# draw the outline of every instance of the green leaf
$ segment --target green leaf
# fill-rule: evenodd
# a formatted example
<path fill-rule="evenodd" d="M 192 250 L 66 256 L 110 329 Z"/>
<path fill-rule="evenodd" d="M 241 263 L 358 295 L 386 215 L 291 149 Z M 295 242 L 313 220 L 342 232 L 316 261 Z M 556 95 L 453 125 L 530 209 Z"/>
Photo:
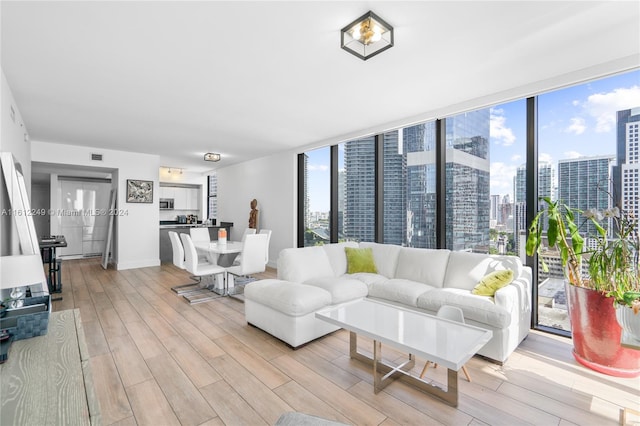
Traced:
<path fill-rule="evenodd" d="M 547 235 L 549 247 L 553 247 L 556 245 L 558 234 L 558 222 L 556 218 L 554 217 L 549 217 L 548 222 L 548 226 Z"/>

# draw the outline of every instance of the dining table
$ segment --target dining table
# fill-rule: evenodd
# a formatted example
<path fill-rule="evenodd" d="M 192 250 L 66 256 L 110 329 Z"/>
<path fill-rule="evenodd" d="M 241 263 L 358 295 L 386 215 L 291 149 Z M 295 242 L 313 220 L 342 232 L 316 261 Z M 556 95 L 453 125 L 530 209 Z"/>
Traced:
<path fill-rule="evenodd" d="M 204 253 L 213 261 L 220 266 L 227 267 L 232 266 L 233 263 L 238 254 L 242 251 L 243 243 L 238 241 L 228 241 L 225 243 L 221 243 L 216 240 L 213 240 L 208 242 L 204 241 L 193 241 L 197 251 Z"/>
<path fill-rule="evenodd" d="M 197 251 L 206 255 L 210 262 L 226 268 L 232 266 L 236 258 L 243 248 L 243 243 L 239 241 L 229 241 L 222 243 L 216 240 L 212 240 L 210 241 L 194 241 L 194 245 Z M 225 294 L 229 290 L 225 288 L 225 284 L 222 277 L 217 276 L 216 287 L 219 290 L 223 290 Z"/>

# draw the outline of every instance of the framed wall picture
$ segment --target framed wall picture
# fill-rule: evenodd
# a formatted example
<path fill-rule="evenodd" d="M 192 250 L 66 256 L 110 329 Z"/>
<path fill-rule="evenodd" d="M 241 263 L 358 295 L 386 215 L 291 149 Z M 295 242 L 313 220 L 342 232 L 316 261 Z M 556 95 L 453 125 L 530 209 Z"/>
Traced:
<path fill-rule="evenodd" d="M 127 179 L 127 185 L 126 202 L 131 203 L 153 203 L 153 181 L 141 180 Z"/>

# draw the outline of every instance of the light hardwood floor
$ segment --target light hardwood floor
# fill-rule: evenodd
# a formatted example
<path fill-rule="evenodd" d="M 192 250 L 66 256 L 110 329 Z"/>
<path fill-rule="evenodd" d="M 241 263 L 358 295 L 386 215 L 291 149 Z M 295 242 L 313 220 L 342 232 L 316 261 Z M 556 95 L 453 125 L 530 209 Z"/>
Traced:
<path fill-rule="evenodd" d="M 371 370 L 348 357 L 348 332 L 338 331 L 294 351 L 285 344 L 245 322 L 242 303 L 226 297 L 193 306 L 170 290 L 172 286 L 188 282 L 188 274 L 171 265 L 122 271 L 102 270 L 98 259 L 63 261 L 63 300 L 54 302 L 54 311 L 79 308 L 90 355 L 90 364 L 97 397 L 100 403 L 101 423 L 105 425 L 250 425 L 273 424 L 283 412 L 297 411 L 356 425 L 483 425 L 539 424 L 544 425 L 618 425 L 621 407 L 640 409 L 640 380 L 615 378 L 598 374 L 578 365 L 572 358 L 570 340 L 533 331 L 502 367 L 475 356 L 467 365 L 473 382 L 459 378 L 460 400 L 457 409 L 442 403 L 401 382 L 394 382 L 376 396 L 373 392 Z M 439 383 L 446 383 L 446 368 L 429 368 L 427 376 Z M 403 355 L 385 347 L 383 354 L 390 360 L 397 360 Z M 371 350 L 370 342 L 359 338 L 361 351 Z M 639 424 L 639 417 L 630 416 L 628 424 Z M 419 359 L 414 370 L 418 375 L 423 365 Z M 275 271 L 269 270 L 261 277 L 275 277 Z"/>

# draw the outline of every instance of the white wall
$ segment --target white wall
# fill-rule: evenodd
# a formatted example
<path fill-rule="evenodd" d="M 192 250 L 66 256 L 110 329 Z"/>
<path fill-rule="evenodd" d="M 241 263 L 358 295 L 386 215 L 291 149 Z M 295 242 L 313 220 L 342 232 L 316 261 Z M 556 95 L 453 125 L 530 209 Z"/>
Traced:
<path fill-rule="evenodd" d="M 32 161 L 59 164 L 109 168 L 114 170 L 112 178 L 118 189 L 117 204 L 118 214 L 115 221 L 114 260 L 118 270 L 159 265 L 159 210 L 158 197 L 159 187 L 158 182 L 159 156 L 98 148 L 32 141 Z M 126 179 L 150 180 L 154 182 L 153 204 L 126 203 Z M 103 161 L 91 161 L 91 153 L 103 154 Z"/>
<path fill-rule="evenodd" d="M 258 202 L 259 217 L 258 224 L 258 229 L 272 229 L 270 244 L 269 266 L 275 267 L 278 254 L 282 249 L 296 246 L 296 214 L 297 198 L 296 194 L 297 182 L 297 153 L 289 152 L 246 162 L 217 170 L 218 182 L 218 221 L 226 221 L 233 222 L 232 238 L 236 239 L 240 238 L 244 229 L 248 227 L 251 200 L 255 198 Z"/>
<path fill-rule="evenodd" d="M 27 192 L 31 195 L 31 143 L 24 140 L 27 132 L 17 105 L 3 71 L 0 86 L 1 103 L 0 112 L 0 151 L 13 153 L 15 163 L 20 164 L 25 181 Z M 0 255 L 20 254 L 19 241 L 13 217 L 8 215 L 1 215 L 0 220 Z M 0 176 L 0 210 L 9 209 L 10 202 L 4 191 L 4 179 Z"/>

